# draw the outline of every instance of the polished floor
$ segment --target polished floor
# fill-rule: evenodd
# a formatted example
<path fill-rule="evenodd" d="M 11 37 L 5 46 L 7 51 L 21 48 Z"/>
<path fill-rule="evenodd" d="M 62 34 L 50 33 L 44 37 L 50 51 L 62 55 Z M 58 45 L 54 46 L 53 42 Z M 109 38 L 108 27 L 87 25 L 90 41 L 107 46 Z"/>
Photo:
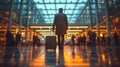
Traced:
<path fill-rule="evenodd" d="M 83 46 L 76 46 L 72 47 L 74 46 L 65 45 L 63 51 L 58 51 L 58 46 L 56 50 L 57 51 L 51 50 L 49 50 L 45 51 L 45 46 L 42 46 L 33 48 L 29 46 L 24 46 L 16 48 L 1 48 L 0 53 L 0 67 L 120 67 L 120 54 L 119 50 L 120 50 L 118 46 L 113 45 L 109 46 L 102 45 L 98 45 L 95 47 L 87 46 L 81 45 Z"/>

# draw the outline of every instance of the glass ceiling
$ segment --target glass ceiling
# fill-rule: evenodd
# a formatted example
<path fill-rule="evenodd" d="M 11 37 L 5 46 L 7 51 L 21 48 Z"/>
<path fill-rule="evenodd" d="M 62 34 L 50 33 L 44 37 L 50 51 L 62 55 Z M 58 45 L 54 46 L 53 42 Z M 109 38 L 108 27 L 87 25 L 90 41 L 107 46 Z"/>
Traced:
<path fill-rule="evenodd" d="M 45 21 L 45 23 L 53 23 L 54 16 L 57 12 L 58 14 L 58 9 L 61 8 L 62 8 L 65 10 L 63 11 L 66 15 L 67 13 L 68 21 L 71 25 L 73 23 L 74 24 L 79 14 L 80 14 L 84 7 L 87 0 L 34 0 L 35 3 L 36 1 L 36 5 L 39 10 L 40 8 L 40 12 L 43 17 Z"/>

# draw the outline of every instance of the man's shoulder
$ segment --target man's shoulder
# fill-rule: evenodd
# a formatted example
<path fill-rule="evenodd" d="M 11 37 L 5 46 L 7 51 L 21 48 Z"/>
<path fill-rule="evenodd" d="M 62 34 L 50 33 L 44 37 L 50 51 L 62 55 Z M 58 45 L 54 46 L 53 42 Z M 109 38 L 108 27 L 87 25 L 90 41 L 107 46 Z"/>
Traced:
<path fill-rule="evenodd" d="M 63 13 L 56 13 L 58 14 L 54 14 L 57 15 L 67 15 Z"/>

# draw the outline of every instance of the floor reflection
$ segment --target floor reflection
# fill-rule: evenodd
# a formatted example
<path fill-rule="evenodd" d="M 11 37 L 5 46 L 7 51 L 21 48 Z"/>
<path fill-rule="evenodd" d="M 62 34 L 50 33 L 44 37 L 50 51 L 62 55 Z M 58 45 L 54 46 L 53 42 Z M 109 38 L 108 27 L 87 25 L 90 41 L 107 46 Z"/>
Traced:
<path fill-rule="evenodd" d="M 72 47 L 66 46 L 64 52 L 65 62 L 65 66 L 72 67 L 78 67 L 76 66 L 80 67 L 80 66 L 84 67 L 82 66 L 87 67 L 89 66 L 89 61 L 87 57 L 86 58 L 84 62 L 84 57 L 85 57 L 83 53 L 84 51 L 83 52 L 84 48 L 85 47 L 82 47 L 74 46 L 74 48 Z"/>
<path fill-rule="evenodd" d="M 56 67 L 56 52 L 54 51 L 52 52 L 45 52 L 45 65 L 48 67 Z"/>
<path fill-rule="evenodd" d="M 56 51 L 52 51 L 52 50 L 45 51 L 45 47 L 43 46 L 33 48 L 29 46 L 28 47 L 24 47 L 23 45 L 23 47 L 13 48 L 14 47 L 7 48 L 3 48 L 3 50 L 0 54 L 0 67 L 117 67 L 115 66 L 120 67 L 120 55 L 119 48 L 120 50 L 119 46 L 111 45 L 110 46 L 106 45 L 102 46 L 104 45 L 98 45 L 93 47 L 92 45 L 92 47 L 88 46 L 72 46 L 66 45 L 68 46 L 64 46 L 64 51 L 59 51 L 57 47 Z"/>

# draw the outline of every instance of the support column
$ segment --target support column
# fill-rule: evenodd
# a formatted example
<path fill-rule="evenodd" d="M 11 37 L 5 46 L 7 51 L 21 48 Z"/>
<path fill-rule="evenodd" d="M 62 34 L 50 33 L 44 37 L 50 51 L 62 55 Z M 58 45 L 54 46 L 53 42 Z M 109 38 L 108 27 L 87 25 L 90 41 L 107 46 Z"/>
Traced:
<path fill-rule="evenodd" d="M 84 22 L 84 13 L 82 16 L 82 23 L 81 24 L 85 23 Z"/>
<path fill-rule="evenodd" d="M 35 11 L 34 6 L 33 4 L 32 11 L 33 11 L 32 14 L 32 22 L 34 23 L 35 22 L 34 18 L 35 12 L 34 14 Z M 34 33 L 33 35 L 33 31 L 34 30 L 30 29 L 30 40 L 33 41 L 33 37 Z"/>
<path fill-rule="evenodd" d="M 29 25 L 28 22 L 29 24 L 29 12 L 30 0 L 28 0 L 28 3 L 27 8 L 28 6 L 27 11 L 27 16 L 26 20 L 27 18 L 26 27 L 26 43 L 28 43 L 28 31 L 29 27 L 28 29 Z"/>
<path fill-rule="evenodd" d="M 95 0 L 95 4 L 96 14 L 96 20 L 97 32 L 98 37 L 100 38 L 100 30 L 99 21 L 98 8 L 98 0 Z"/>
<path fill-rule="evenodd" d="M 79 26 L 82 22 L 82 18 L 80 16 L 78 21 L 77 19 L 78 24 Z"/>
<path fill-rule="evenodd" d="M 19 23 L 18 32 L 21 33 L 22 20 L 22 14 L 23 4 L 23 0 L 20 1 L 20 6 L 19 19 Z"/>
<path fill-rule="evenodd" d="M 83 12 L 83 19 L 82 17 L 83 21 L 82 24 L 86 23 L 85 22 L 85 14 Z"/>
<path fill-rule="evenodd" d="M 85 10 L 85 24 L 87 21 L 87 12 Z"/>
<path fill-rule="evenodd" d="M 33 34 L 32 29 L 30 29 L 30 41 L 32 41 L 32 38 Z"/>
<path fill-rule="evenodd" d="M 10 17 L 8 25 L 8 30 L 11 31 L 12 22 L 13 20 L 12 21 L 13 15 L 13 8 L 14 4 L 13 0 L 11 0 L 10 3 L 10 9 L 11 7 L 10 12 Z"/>
<path fill-rule="evenodd" d="M 32 13 L 32 21 L 34 24 L 34 6 L 32 9 L 33 12 Z"/>
<path fill-rule="evenodd" d="M 88 0 L 89 11 L 90 17 L 90 24 L 89 29 L 92 30 L 92 9 L 91 4 L 91 0 Z"/>
<path fill-rule="evenodd" d="M 110 25 L 110 19 L 108 11 L 108 0 L 104 0 L 105 2 L 105 10 L 106 20 L 107 30 L 108 36 L 111 36 L 111 32 Z"/>

